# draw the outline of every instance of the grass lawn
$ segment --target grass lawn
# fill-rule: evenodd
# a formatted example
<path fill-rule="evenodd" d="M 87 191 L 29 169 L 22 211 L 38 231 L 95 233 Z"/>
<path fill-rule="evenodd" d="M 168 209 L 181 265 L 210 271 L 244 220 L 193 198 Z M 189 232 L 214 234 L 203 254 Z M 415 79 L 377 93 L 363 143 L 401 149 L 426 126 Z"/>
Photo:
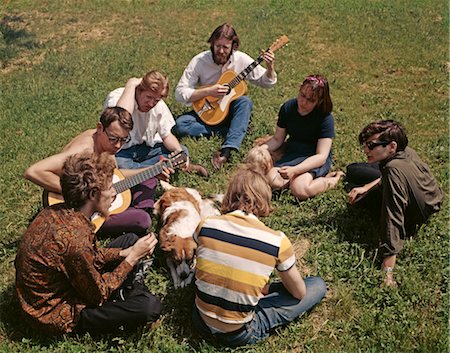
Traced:
<path fill-rule="evenodd" d="M 223 22 L 233 23 L 240 37 L 242 50 L 255 57 L 283 33 L 289 36 L 290 44 L 276 53 L 277 85 L 271 91 L 249 86 L 249 94 L 254 103 L 251 132 L 247 135 L 241 152 L 225 170 L 213 172 L 209 157 L 221 144 L 219 138 L 181 141 L 190 149 L 193 162 L 205 164 L 211 172 L 209 180 L 186 174 L 176 174 L 172 184 L 194 187 L 206 193 L 224 192 L 229 177 L 256 137 L 274 132 L 278 110 L 282 103 L 296 95 L 299 84 L 307 74 L 320 73 L 328 77 L 333 101 L 336 132 L 333 169 L 345 170 L 347 164 L 365 159 L 356 139 L 360 129 L 370 121 L 390 118 L 400 121 L 407 128 L 410 144 L 429 165 L 446 194 L 443 209 L 431 219 L 405 247 L 398 259 L 396 277 L 400 284 L 397 290 L 380 289 L 381 278 L 376 246 L 376 229 L 366 213 L 347 207 L 343 186 L 299 204 L 287 191 L 274 194 L 273 201 L 276 211 L 263 220 L 270 227 L 284 231 L 295 245 L 299 256 L 298 264 L 303 274 L 322 276 L 330 287 L 326 297 L 312 312 L 275 333 L 262 344 L 235 349 L 242 352 L 448 352 L 448 279 L 449 274 L 448 229 L 449 150 L 448 111 L 448 3 L 432 0 L 342 0 L 336 1 L 314 0 L 255 0 L 216 2 L 201 0 L 126 0 L 56 1 L 5 0 L 0 5 L 0 182 L 3 197 L 0 206 L 0 352 L 210 352 L 234 351 L 204 340 L 195 333 L 189 321 L 194 289 L 173 290 L 167 269 L 157 264 L 146 277 L 147 284 L 165 303 L 164 315 L 156 327 L 128 334 L 98 337 L 70 335 L 51 339 L 38 336 L 25 326 L 20 318 L 14 296 L 14 260 L 18 241 L 32 218 L 42 206 L 40 188 L 22 178 L 23 171 L 34 162 L 57 152 L 75 135 L 96 125 L 106 93 L 123 85 L 130 76 L 141 76 L 153 67 L 168 75 L 171 87 L 167 102 L 175 117 L 187 109 L 175 101 L 172 90 L 192 56 L 208 48 L 207 39 L 212 30 Z"/>

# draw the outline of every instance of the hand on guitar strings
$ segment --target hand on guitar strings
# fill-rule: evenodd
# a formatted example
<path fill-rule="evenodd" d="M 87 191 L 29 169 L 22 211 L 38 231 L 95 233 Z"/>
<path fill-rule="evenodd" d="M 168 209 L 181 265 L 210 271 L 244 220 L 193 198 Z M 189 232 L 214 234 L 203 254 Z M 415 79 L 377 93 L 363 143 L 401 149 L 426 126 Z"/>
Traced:
<path fill-rule="evenodd" d="M 169 168 L 163 165 L 162 168 L 162 172 L 158 175 L 156 177 L 157 179 L 162 180 L 168 182 L 169 182 L 171 173 L 172 174 L 176 172 L 175 171 L 173 168 Z"/>
<path fill-rule="evenodd" d="M 209 92 L 208 93 L 209 96 L 217 97 L 217 98 L 225 96 L 229 91 L 229 86 L 217 83 L 215 85 L 208 87 Z"/>

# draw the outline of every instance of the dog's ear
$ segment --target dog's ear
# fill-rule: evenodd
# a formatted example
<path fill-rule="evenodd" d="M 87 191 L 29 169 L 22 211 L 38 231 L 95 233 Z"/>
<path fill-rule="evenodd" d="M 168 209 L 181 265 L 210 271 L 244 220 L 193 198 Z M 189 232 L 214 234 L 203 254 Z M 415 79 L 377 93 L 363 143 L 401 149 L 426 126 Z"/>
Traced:
<path fill-rule="evenodd" d="M 191 262 L 195 254 L 195 252 L 197 248 L 197 243 L 191 238 L 186 238 L 188 239 L 184 239 L 184 243 L 185 259 L 189 262 Z"/>
<path fill-rule="evenodd" d="M 166 227 L 164 227 L 160 230 L 159 235 L 159 242 L 161 250 L 166 251 L 164 252 L 169 252 L 173 250 L 175 246 L 175 236 L 171 234 L 166 231 Z"/>
<path fill-rule="evenodd" d="M 160 199 L 154 203 L 154 207 L 153 212 L 154 215 L 161 215 L 161 211 L 160 200 L 162 199 Z"/>

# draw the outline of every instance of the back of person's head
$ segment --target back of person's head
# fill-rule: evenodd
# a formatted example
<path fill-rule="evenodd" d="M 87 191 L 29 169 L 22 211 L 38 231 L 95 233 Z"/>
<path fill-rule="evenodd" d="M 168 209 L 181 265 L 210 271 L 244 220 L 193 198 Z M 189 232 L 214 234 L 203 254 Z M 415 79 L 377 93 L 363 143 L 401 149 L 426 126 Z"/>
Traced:
<path fill-rule="evenodd" d="M 394 141 L 397 143 L 397 151 L 404 151 L 408 144 L 408 140 L 405 129 L 401 124 L 392 120 L 379 120 L 381 121 L 373 122 L 364 127 L 360 133 L 358 138 L 361 145 L 368 141 L 373 135 L 380 134 L 378 138 L 381 141 L 391 142 Z"/>
<path fill-rule="evenodd" d="M 169 82 L 167 77 L 161 73 L 155 70 L 150 70 L 152 71 L 147 72 L 142 79 L 142 82 L 137 86 L 137 90 L 142 91 L 148 91 L 160 96 L 163 98 L 167 97 L 169 90 Z"/>
<path fill-rule="evenodd" d="M 272 158 L 268 149 L 260 146 L 256 146 L 251 149 L 247 154 L 244 160 L 244 162 L 248 167 L 257 171 L 265 175 L 268 173 L 273 166 L 273 162 Z"/>
<path fill-rule="evenodd" d="M 96 193 L 100 192 L 107 189 L 112 179 L 115 163 L 114 157 L 107 153 L 97 154 L 93 152 L 85 152 L 73 155 L 67 158 L 63 166 L 60 181 L 62 192 L 66 205 L 71 208 L 78 209 L 85 205 L 89 198 Z"/>
<path fill-rule="evenodd" d="M 211 44 L 211 49 L 217 39 L 224 38 L 232 41 L 232 50 L 236 50 L 238 49 L 240 45 L 240 41 L 236 32 L 232 25 L 227 23 L 223 23 L 214 30 L 209 38 L 207 42 Z"/>
<path fill-rule="evenodd" d="M 133 123 L 132 116 L 125 108 L 117 107 L 109 107 L 105 108 L 100 117 L 100 122 L 105 129 L 111 125 L 114 121 L 118 121 L 121 127 L 130 132 L 133 128 Z"/>
<path fill-rule="evenodd" d="M 319 75 L 310 75 L 305 78 L 300 87 L 300 91 L 303 88 L 311 89 L 315 98 L 316 96 L 318 100 L 316 108 L 320 111 L 322 115 L 327 115 L 331 113 L 333 108 L 333 105 L 330 94 L 329 84 L 325 76 Z"/>
<path fill-rule="evenodd" d="M 245 166 L 240 167 L 230 181 L 221 208 L 222 213 L 228 213 L 236 210 L 240 210 L 249 214 L 253 214 L 258 217 L 261 216 L 268 216 L 272 211 L 271 203 L 272 191 L 264 175 L 257 171 Z"/>

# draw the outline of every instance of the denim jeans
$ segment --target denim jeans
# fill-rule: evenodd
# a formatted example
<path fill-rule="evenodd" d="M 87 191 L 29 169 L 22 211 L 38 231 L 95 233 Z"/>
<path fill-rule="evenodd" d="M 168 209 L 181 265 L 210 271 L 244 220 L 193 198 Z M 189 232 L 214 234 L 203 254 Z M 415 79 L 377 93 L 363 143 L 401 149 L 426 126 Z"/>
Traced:
<path fill-rule="evenodd" d="M 172 132 L 175 136 L 180 137 L 188 136 L 195 137 L 210 137 L 214 135 L 219 135 L 225 138 L 221 148 L 230 148 L 239 150 L 246 133 L 250 119 L 253 105 L 251 99 L 246 96 L 242 96 L 231 103 L 229 113 L 227 119 L 222 123 L 214 126 L 210 126 L 201 121 L 197 114 L 193 111 L 187 113 L 180 116 L 176 119 L 176 125 L 172 128 Z"/>
<path fill-rule="evenodd" d="M 195 305 L 193 309 L 192 317 L 194 325 L 199 332 L 208 337 L 212 337 L 222 344 L 229 346 L 237 346 L 249 344 L 254 344 L 268 337 L 275 328 L 288 323 L 292 321 L 313 307 L 322 300 L 327 290 L 325 282 L 319 277 L 308 277 L 304 279 L 306 287 L 306 296 L 301 300 L 295 299 L 284 287 L 281 282 L 272 283 L 270 287 L 270 293 L 262 298 L 259 302 L 255 310 L 253 320 L 245 324 L 243 328 L 231 333 L 213 333 L 209 327 L 202 320 Z"/>
<path fill-rule="evenodd" d="M 161 156 L 167 157 L 173 151 L 169 151 L 162 143 L 158 143 L 151 147 L 145 144 L 147 143 L 142 143 L 142 144 L 129 147 L 129 148 L 120 150 L 116 155 L 116 161 L 119 169 L 136 169 L 148 167 L 153 165 L 159 162 Z M 188 149 L 183 145 L 181 145 L 182 150 L 188 155 Z"/>

